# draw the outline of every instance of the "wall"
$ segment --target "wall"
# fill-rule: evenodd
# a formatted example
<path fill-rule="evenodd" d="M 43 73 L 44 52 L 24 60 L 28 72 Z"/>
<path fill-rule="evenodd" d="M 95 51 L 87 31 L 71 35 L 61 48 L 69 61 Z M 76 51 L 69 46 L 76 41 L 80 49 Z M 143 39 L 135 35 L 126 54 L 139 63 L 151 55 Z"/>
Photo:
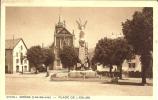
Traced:
<path fill-rule="evenodd" d="M 5 66 L 8 66 L 8 71 L 6 68 L 7 72 L 8 73 L 13 73 L 13 61 L 12 50 L 11 49 L 9 50 L 5 50 Z"/>

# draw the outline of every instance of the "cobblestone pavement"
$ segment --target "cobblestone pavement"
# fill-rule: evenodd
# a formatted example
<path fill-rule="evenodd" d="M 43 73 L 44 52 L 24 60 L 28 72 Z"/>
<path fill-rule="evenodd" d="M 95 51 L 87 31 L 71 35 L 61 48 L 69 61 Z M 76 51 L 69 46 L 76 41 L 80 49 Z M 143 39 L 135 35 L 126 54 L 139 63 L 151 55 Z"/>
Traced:
<path fill-rule="evenodd" d="M 153 92 L 152 94 L 153 87 L 152 84 L 152 80 L 150 79 L 146 80 L 150 83 L 150 85 L 146 86 L 140 86 L 141 79 L 139 78 L 130 78 L 122 80 L 121 81 L 120 79 L 118 84 L 110 84 L 106 82 L 104 78 L 102 80 L 98 79 L 85 79 L 87 80 L 79 79 L 72 79 L 68 80 L 64 79 L 59 79 L 51 81 L 50 78 L 51 77 L 45 77 L 46 73 L 41 73 L 43 74 L 36 74 L 38 75 L 32 74 L 23 74 L 25 75 L 17 74 L 6 74 L 5 85 L 6 91 L 5 89 L 6 95 L 52 95 L 56 96 L 63 95 L 71 95 L 90 96 L 135 96 L 152 96 Z"/>

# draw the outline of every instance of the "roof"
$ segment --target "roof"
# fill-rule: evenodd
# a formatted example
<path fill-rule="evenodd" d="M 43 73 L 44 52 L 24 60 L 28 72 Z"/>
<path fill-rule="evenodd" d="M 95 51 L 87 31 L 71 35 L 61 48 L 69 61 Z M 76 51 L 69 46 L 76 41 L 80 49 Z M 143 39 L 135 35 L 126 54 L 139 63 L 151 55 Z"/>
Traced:
<path fill-rule="evenodd" d="M 62 27 L 57 33 L 57 35 L 61 34 L 73 36 L 73 34 L 72 34 L 64 27 Z M 58 28 L 55 29 L 58 30 Z"/>
<path fill-rule="evenodd" d="M 24 44 L 26 48 L 27 48 L 22 38 L 18 38 L 16 39 L 9 39 L 5 40 L 5 49 L 14 49 L 14 47 L 18 44 L 21 39 Z"/>

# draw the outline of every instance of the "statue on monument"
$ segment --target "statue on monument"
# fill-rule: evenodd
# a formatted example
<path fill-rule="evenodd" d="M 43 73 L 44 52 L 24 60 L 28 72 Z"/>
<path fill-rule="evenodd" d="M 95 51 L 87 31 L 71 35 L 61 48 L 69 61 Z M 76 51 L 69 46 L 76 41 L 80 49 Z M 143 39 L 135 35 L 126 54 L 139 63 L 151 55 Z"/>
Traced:
<path fill-rule="evenodd" d="M 79 43 L 81 47 L 82 45 L 82 48 L 85 44 L 85 35 L 84 31 L 87 23 L 87 19 L 83 24 L 80 18 L 79 20 L 76 21 L 78 25 L 78 29 L 80 30 L 79 39 Z"/>
<path fill-rule="evenodd" d="M 78 25 L 78 29 L 82 31 L 85 29 L 87 23 L 87 19 L 84 24 L 82 22 L 80 18 L 78 18 L 80 19 L 76 21 Z"/>

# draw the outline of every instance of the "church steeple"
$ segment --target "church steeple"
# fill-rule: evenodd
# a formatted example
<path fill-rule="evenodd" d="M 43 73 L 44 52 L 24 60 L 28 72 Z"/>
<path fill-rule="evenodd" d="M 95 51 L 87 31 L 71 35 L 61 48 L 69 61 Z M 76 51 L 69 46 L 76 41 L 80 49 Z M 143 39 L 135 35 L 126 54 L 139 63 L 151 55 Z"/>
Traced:
<path fill-rule="evenodd" d="M 58 21 L 59 22 L 55 25 L 55 29 L 56 31 L 55 32 L 57 33 L 64 29 L 65 27 L 65 21 L 61 21 L 61 16 L 57 17 L 59 18 Z"/>
<path fill-rule="evenodd" d="M 59 16 L 59 20 L 56 26 L 59 27 L 63 27 L 61 28 L 65 27 L 65 21 L 61 21 L 61 16 Z"/>

